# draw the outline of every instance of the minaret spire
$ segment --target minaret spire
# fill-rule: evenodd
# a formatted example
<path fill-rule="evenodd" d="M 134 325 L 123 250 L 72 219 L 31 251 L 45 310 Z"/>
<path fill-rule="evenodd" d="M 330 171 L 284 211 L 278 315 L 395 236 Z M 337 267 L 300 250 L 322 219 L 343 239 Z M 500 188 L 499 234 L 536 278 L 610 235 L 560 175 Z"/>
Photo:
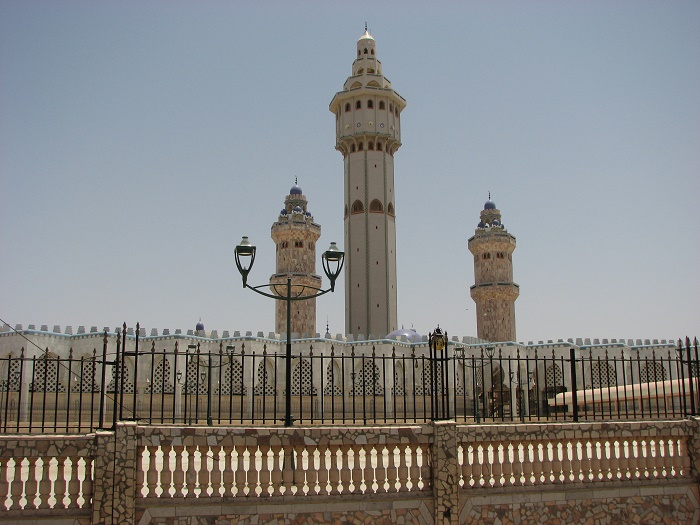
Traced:
<path fill-rule="evenodd" d="M 377 59 L 375 39 L 371 36 L 365 22 L 365 32 L 358 40 L 351 76 L 345 82 L 343 91 L 336 94 L 329 107 L 336 120 L 336 148 L 343 156 L 345 177 L 344 182 L 345 280 L 346 306 L 345 329 L 347 334 L 382 337 L 397 329 L 396 240 L 394 173 L 394 155 L 401 145 L 400 115 L 407 102 L 396 92 L 383 74 L 381 62 Z"/>

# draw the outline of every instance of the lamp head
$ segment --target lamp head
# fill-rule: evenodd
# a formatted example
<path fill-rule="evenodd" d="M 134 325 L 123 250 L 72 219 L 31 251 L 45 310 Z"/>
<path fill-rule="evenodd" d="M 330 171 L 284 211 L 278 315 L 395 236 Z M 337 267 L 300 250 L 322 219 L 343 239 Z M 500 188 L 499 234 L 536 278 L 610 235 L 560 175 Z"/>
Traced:
<path fill-rule="evenodd" d="M 432 333 L 430 337 L 434 344 L 434 348 L 438 351 L 444 350 L 447 342 L 447 335 L 441 329 L 438 324 L 438 326 L 433 333 Z"/>
<path fill-rule="evenodd" d="M 344 251 L 339 250 L 335 242 L 332 242 L 327 250 L 322 254 L 322 262 L 324 271 L 330 282 L 331 291 L 334 291 L 335 282 L 337 279 L 342 269 L 344 262 Z"/>
<path fill-rule="evenodd" d="M 242 277 L 243 285 L 244 289 L 246 287 L 248 274 L 252 268 L 255 259 L 256 247 L 250 243 L 247 236 L 243 236 L 240 244 L 235 247 L 235 259 L 237 268 Z"/>

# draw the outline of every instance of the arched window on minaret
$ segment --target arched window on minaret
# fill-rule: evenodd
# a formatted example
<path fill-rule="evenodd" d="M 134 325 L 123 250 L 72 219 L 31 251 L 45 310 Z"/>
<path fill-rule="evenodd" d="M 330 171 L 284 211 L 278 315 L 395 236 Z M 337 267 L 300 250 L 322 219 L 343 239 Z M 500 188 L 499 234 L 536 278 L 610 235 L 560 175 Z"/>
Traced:
<path fill-rule="evenodd" d="M 384 101 L 380 101 L 379 104 L 379 109 L 381 110 L 385 110 L 385 103 Z"/>
<path fill-rule="evenodd" d="M 367 48 L 364 48 L 364 54 L 368 54 L 368 52 Z"/>
<path fill-rule="evenodd" d="M 348 215 L 348 209 L 347 205 L 345 205 L 344 212 L 344 217 L 347 217 Z"/>
<path fill-rule="evenodd" d="M 387 211 L 389 215 L 394 216 L 395 214 L 395 212 L 393 204 L 390 202 L 387 207 Z"/>
<path fill-rule="evenodd" d="M 363 68 L 359 68 L 357 72 L 357 74 L 361 74 L 364 73 L 364 69 Z"/>
<path fill-rule="evenodd" d="M 352 144 L 351 147 L 351 151 L 352 153 L 356 152 L 356 148 L 355 144 Z"/>
<path fill-rule="evenodd" d="M 364 207 L 361 201 L 357 200 L 353 202 L 352 207 L 352 214 L 362 213 L 364 211 Z"/>
<path fill-rule="evenodd" d="M 350 103 L 346 103 L 345 106 L 345 112 L 349 112 L 351 109 L 351 107 Z"/>
<path fill-rule="evenodd" d="M 373 109 L 373 100 L 369 99 L 371 100 L 368 100 L 367 104 L 367 108 L 369 109 Z"/>
<path fill-rule="evenodd" d="M 369 143 L 368 141 L 368 149 L 370 150 L 374 150 L 374 142 L 370 141 Z"/>
<path fill-rule="evenodd" d="M 382 151 L 382 144 L 381 142 L 377 142 L 376 147 L 376 148 L 378 151 Z"/>
<path fill-rule="evenodd" d="M 374 49 L 371 49 L 371 55 L 374 55 Z"/>
<path fill-rule="evenodd" d="M 356 101 L 356 109 L 358 109 L 358 110 L 362 108 L 362 105 L 360 100 Z"/>
<path fill-rule="evenodd" d="M 358 151 L 363 151 L 363 142 L 360 142 L 358 145 Z"/>
<path fill-rule="evenodd" d="M 369 210 L 370 212 L 379 213 L 383 212 L 383 207 L 381 203 L 378 199 L 375 199 L 371 201 Z"/>

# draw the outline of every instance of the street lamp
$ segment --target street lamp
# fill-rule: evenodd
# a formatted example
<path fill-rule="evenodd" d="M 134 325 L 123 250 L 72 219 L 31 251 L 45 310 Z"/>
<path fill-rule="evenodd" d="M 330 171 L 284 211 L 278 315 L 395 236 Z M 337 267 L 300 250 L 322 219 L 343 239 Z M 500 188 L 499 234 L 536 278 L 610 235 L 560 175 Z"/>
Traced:
<path fill-rule="evenodd" d="M 446 387 L 447 382 L 446 365 L 445 357 L 448 339 L 447 338 L 447 333 L 442 331 L 439 326 L 433 332 L 429 334 L 429 342 L 432 383 L 431 415 L 433 420 L 444 419 L 449 419 L 449 412 L 447 404 Z M 442 362 L 440 369 L 440 399 L 437 398 L 438 380 L 438 363 Z M 439 353 L 442 357 L 437 357 Z"/>
<path fill-rule="evenodd" d="M 330 246 L 322 255 L 322 264 L 325 273 L 330 282 L 330 287 L 324 290 L 307 285 L 295 285 L 296 288 L 301 288 L 297 295 L 292 296 L 292 288 L 291 277 L 287 277 L 286 297 L 263 291 L 266 287 L 273 291 L 273 284 L 269 284 L 257 286 L 251 286 L 247 284 L 247 278 L 252 268 L 255 259 L 256 247 L 250 243 L 247 236 L 243 236 L 241 243 L 235 247 L 235 259 L 237 268 L 242 278 L 243 286 L 263 296 L 277 300 L 285 301 L 287 314 L 286 325 L 287 330 L 285 362 L 286 366 L 285 377 L 286 386 L 285 399 L 285 414 L 284 425 L 288 427 L 293 425 L 291 410 L 291 364 L 292 360 L 291 341 L 291 302 L 312 299 L 334 291 L 336 281 L 342 269 L 344 261 L 344 252 L 339 250 L 334 241 Z M 307 295 L 307 290 L 311 291 Z"/>

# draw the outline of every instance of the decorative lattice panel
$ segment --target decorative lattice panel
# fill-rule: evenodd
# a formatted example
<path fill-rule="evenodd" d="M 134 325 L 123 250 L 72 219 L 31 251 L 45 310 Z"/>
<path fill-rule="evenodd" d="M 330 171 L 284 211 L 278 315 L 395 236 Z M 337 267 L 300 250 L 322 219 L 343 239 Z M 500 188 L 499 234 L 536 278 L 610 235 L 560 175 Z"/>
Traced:
<path fill-rule="evenodd" d="M 182 392 L 191 395 L 204 395 L 208 393 L 208 383 L 207 366 L 200 360 L 196 358 L 191 358 L 186 368 L 186 381 Z"/>
<path fill-rule="evenodd" d="M 642 368 L 640 376 L 642 382 L 652 382 L 663 381 L 667 379 L 667 374 L 665 369 L 661 362 L 649 362 Z"/>
<path fill-rule="evenodd" d="M 14 359 L 9 362 L 9 373 L 3 373 L 3 378 L 0 382 L 0 391 L 6 392 L 9 391 L 19 391 L 20 383 L 20 369 L 21 365 L 19 359 Z"/>
<path fill-rule="evenodd" d="M 383 395 L 383 388 L 380 382 L 380 372 L 378 367 L 371 361 L 367 360 L 364 363 L 356 374 L 353 383 L 353 389 L 350 395 Z"/>
<path fill-rule="evenodd" d="M 43 357 L 35 361 L 33 381 L 30 385 L 30 391 L 39 392 L 66 392 L 66 388 L 59 380 L 59 372 L 58 368 L 59 364 L 57 359 L 49 357 Z"/>
<path fill-rule="evenodd" d="M 392 394 L 399 396 L 404 396 L 405 394 L 404 382 L 403 373 L 403 369 L 397 366 L 394 373 L 394 384 L 392 387 Z"/>
<path fill-rule="evenodd" d="M 96 382 L 96 377 L 97 363 L 93 357 L 88 357 L 82 359 L 76 369 L 72 370 L 73 380 L 71 388 L 71 392 L 78 393 L 86 393 L 99 392 L 101 387 Z"/>
<path fill-rule="evenodd" d="M 257 383 L 254 388 L 254 395 L 275 395 L 275 386 L 272 381 L 273 375 L 271 372 L 269 364 L 265 359 L 259 363 L 257 371 Z"/>
<path fill-rule="evenodd" d="M 223 380 L 219 390 L 215 393 L 220 393 L 224 395 L 247 395 L 247 389 L 243 383 L 243 369 L 240 360 L 235 358 L 230 358 L 222 362 L 223 371 L 222 372 Z"/>
<path fill-rule="evenodd" d="M 292 395 L 314 395 L 317 393 L 316 388 L 312 384 L 312 375 L 311 366 L 308 360 L 300 360 L 295 366 L 292 373 Z"/>
<path fill-rule="evenodd" d="M 172 377 L 172 369 L 169 360 L 161 358 L 154 370 L 153 373 L 152 383 L 146 388 L 146 393 L 161 394 L 174 394 L 174 387 Z"/>
<path fill-rule="evenodd" d="M 342 390 L 340 386 L 341 376 L 340 370 L 337 364 L 331 361 L 326 368 L 326 383 L 324 387 L 324 395 L 331 396 L 342 396 Z"/>
<path fill-rule="evenodd" d="M 416 395 L 430 395 L 433 391 L 433 380 L 432 363 L 429 361 L 425 361 L 424 365 L 418 377 L 418 382 L 415 386 L 415 391 Z M 437 363 L 435 368 L 437 379 L 436 383 L 437 385 L 437 392 L 441 391 L 443 386 L 442 367 L 442 363 Z"/>
<path fill-rule="evenodd" d="M 134 384 L 131 380 L 131 373 L 129 367 L 125 366 L 121 377 L 121 389 L 124 393 L 133 394 L 135 390 Z M 107 387 L 107 393 L 115 393 L 117 380 L 119 376 L 119 370 L 122 364 L 118 364 L 112 367 L 112 378 Z"/>
<path fill-rule="evenodd" d="M 553 364 L 546 368 L 545 377 L 545 387 L 558 387 L 563 385 L 563 374 L 561 368 L 558 364 Z"/>
<path fill-rule="evenodd" d="M 603 387 L 614 386 L 617 384 L 616 371 L 611 365 L 606 362 L 601 362 L 597 361 L 597 362 L 592 363 L 591 375 L 592 379 L 592 385 L 594 388 Z"/>

